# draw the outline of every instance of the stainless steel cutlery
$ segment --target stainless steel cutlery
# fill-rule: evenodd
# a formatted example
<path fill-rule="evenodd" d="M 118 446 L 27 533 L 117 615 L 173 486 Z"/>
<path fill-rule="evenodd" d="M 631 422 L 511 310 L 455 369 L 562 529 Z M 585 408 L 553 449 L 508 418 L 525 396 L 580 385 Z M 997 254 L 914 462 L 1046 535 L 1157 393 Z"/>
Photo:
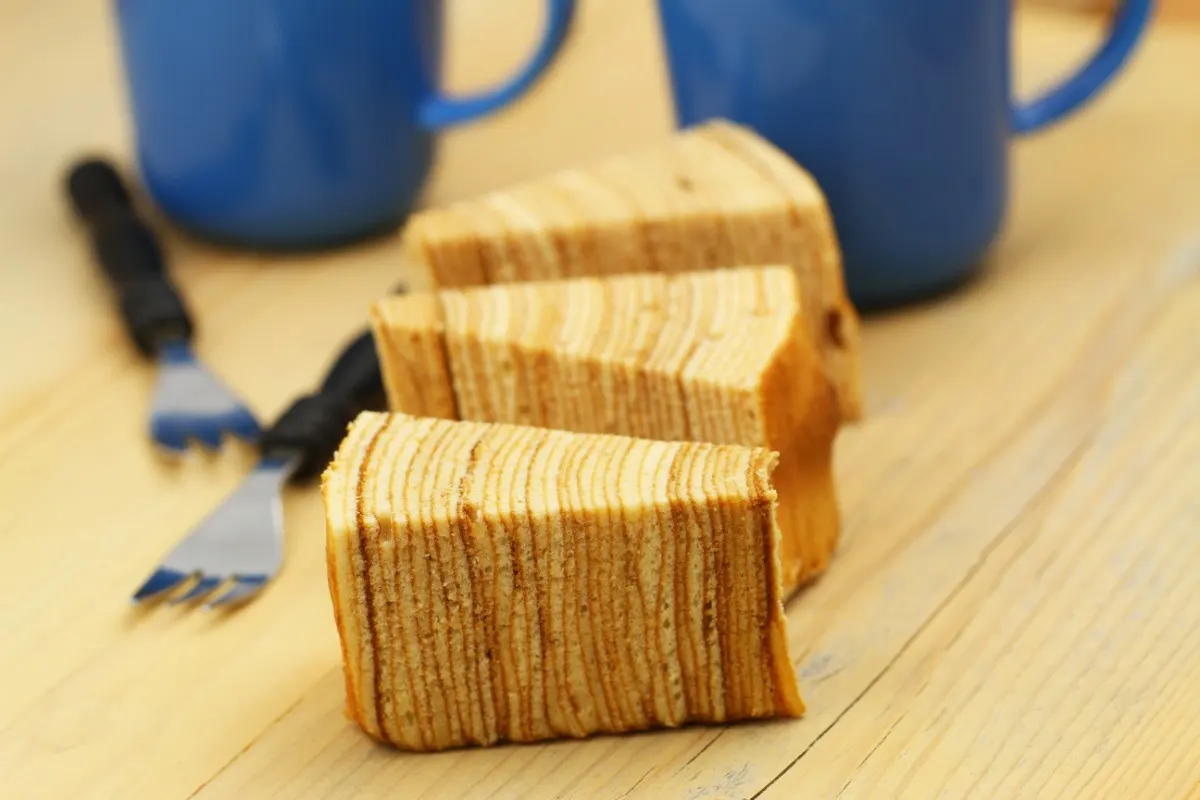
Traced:
<path fill-rule="evenodd" d="M 149 428 L 152 439 L 170 452 L 183 452 L 193 440 L 213 449 L 219 448 L 226 433 L 244 439 L 256 438 L 260 428 L 247 406 L 199 362 L 191 346 L 194 329 L 192 318 L 167 273 L 163 249 L 150 227 L 139 215 L 121 177 L 109 162 L 90 157 L 75 164 L 67 176 L 67 193 L 76 216 L 87 226 L 93 253 L 115 292 L 121 313 L 131 338 L 144 355 L 158 361 L 157 385 L 149 413 Z"/>
<path fill-rule="evenodd" d="M 92 253 L 112 286 L 128 333 L 141 353 L 158 361 L 157 385 L 151 405 L 149 431 L 154 442 L 171 451 L 182 452 L 193 442 L 218 449 L 226 435 L 257 440 L 261 456 L 255 468 L 231 496 L 197 525 L 169 551 L 133 595 L 134 603 L 165 599 L 172 603 L 204 602 L 205 607 L 232 606 L 253 598 L 279 571 L 284 561 L 284 525 L 281 492 L 285 484 L 313 479 L 326 467 L 354 416 L 363 409 L 383 406 L 382 380 L 372 337 L 367 330 L 352 340 L 338 356 L 317 392 L 298 397 L 271 426 L 263 432 L 248 407 L 200 363 L 191 347 L 193 319 L 167 273 L 163 249 L 147 222 L 139 216 L 129 191 L 113 164 L 99 158 L 85 158 L 72 165 L 65 184 L 71 207 L 88 232 Z"/>
<path fill-rule="evenodd" d="M 260 438 L 260 462 L 239 488 L 170 551 L 133 596 L 134 603 L 167 596 L 175 603 L 206 600 L 209 608 L 243 602 L 254 596 L 279 570 L 284 560 L 284 524 L 281 506 L 281 488 L 290 481 L 301 481 L 317 477 L 330 461 L 350 421 L 363 409 L 382 406 L 382 379 L 371 333 L 363 332 L 342 351 L 317 392 L 298 398 Z"/>

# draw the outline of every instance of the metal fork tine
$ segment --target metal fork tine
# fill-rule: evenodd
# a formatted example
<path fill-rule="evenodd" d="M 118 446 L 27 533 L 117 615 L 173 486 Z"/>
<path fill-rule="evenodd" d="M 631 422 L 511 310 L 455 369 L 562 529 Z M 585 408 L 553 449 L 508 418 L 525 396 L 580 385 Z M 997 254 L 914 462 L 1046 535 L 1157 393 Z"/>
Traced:
<path fill-rule="evenodd" d="M 248 599 L 277 572 L 283 558 L 282 506 L 280 490 L 298 463 L 297 458 L 264 458 L 231 495 L 198 524 L 162 559 L 156 572 L 134 595 L 135 603 L 169 593 L 171 606 L 206 600 L 210 607 Z"/>
<path fill-rule="evenodd" d="M 132 602 L 138 603 L 150 598 L 161 595 L 178 586 L 190 577 L 187 573 L 166 568 L 159 568 L 151 575 L 133 595 Z"/>
<path fill-rule="evenodd" d="M 260 431 L 258 423 L 243 401 L 203 365 L 185 341 L 173 341 L 163 346 L 159 355 L 159 373 L 151 411 L 151 435 L 168 450 L 185 449 L 188 441 L 195 441 L 213 451 L 221 447 L 224 434 L 228 433 L 243 439 L 256 439 Z"/>
<path fill-rule="evenodd" d="M 93 258 L 113 287 L 127 328 L 139 350 L 158 361 L 157 379 L 150 414 L 150 436 L 172 454 L 181 454 L 194 439 L 212 448 L 220 448 L 223 421 L 235 415 L 242 433 L 249 410 L 241 399 L 205 368 L 192 348 L 193 320 L 170 277 L 166 258 L 150 220 L 143 216 L 119 170 L 106 158 L 88 156 L 71 165 L 65 186 L 74 215 L 87 226 Z"/>
<path fill-rule="evenodd" d="M 213 610 L 220 607 L 230 607 L 251 598 L 261 590 L 267 581 L 267 576 L 241 576 L 236 579 L 229 589 L 210 600 L 205 606 L 205 610 Z"/>
<path fill-rule="evenodd" d="M 187 450 L 188 444 L 188 430 L 180 424 L 177 418 L 160 416 L 151 418 L 151 434 L 154 441 L 163 448 L 173 453 L 181 453 Z"/>
<path fill-rule="evenodd" d="M 133 595 L 136 602 L 173 588 L 174 604 L 206 599 L 205 609 L 237 606 L 253 598 L 276 575 L 285 558 L 281 488 L 293 478 L 312 479 L 328 464 L 354 415 L 377 400 L 383 390 L 380 367 L 370 330 L 359 333 L 338 355 L 316 393 L 299 396 L 259 440 L 260 461 L 239 487 L 168 552 L 153 576 Z M 169 353 L 160 376 L 161 393 L 178 392 L 180 403 L 157 403 L 156 408 L 194 411 L 185 402 L 216 380 L 194 368 L 193 354 L 182 344 L 178 353 Z M 217 416 L 223 421 L 236 424 L 241 432 L 249 433 L 253 417 L 226 404 Z"/>
<path fill-rule="evenodd" d="M 210 450 L 218 450 L 222 447 L 223 431 L 217 424 L 206 424 L 206 421 L 195 420 L 192 425 L 191 434 L 200 445 Z"/>
<path fill-rule="evenodd" d="M 190 602 L 208 594 L 219 587 L 225 580 L 224 578 L 207 576 L 200 578 L 191 589 L 181 596 L 170 600 L 171 605 L 176 605 Z"/>
<path fill-rule="evenodd" d="M 239 406 L 230 412 L 222 421 L 222 427 L 230 432 L 236 437 L 243 440 L 250 441 L 257 439 L 261 433 L 261 428 L 255 417 L 244 406 Z"/>

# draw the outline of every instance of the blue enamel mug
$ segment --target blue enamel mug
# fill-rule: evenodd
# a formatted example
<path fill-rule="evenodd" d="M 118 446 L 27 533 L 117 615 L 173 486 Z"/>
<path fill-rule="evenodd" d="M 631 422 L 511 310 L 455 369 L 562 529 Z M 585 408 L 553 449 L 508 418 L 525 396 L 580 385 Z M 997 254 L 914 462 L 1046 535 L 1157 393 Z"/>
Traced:
<path fill-rule="evenodd" d="M 1007 197 L 1008 145 L 1014 134 L 1026 134 L 1052 124 L 1086 102 L 1117 73 L 1133 49 L 1150 16 L 1152 0 L 1123 0 L 1104 43 L 1081 69 L 1056 88 L 1029 103 L 1014 104 L 1010 92 L 1010 0 L 658 0 L 678 124 L 686 127 L 712 117 L 725 117 L 752 127 L 811 171 L 826 194 L 843 251 L 851 298 L 862 308 L 896 305 L 956 286 L 976 271 L 1002 225 Z"/>
<path fill-rule="evenodd" d="M 337 244 L 396 227 L 412 208 L 432 162 L 436 132 L 498 110 L 526 91 L 550 63 L 566 36 L 574 0 L 548 0 L 545 30 L 528 63 L 499 87 L 475 96 L 447 97 L 437 90 L 442 50 L 442 0 L 116 0 L 117 23 L 133 121 L 138 169 L 153 200 L 172 221 L 207 239 L 264 247 L 310 247 Z"/>

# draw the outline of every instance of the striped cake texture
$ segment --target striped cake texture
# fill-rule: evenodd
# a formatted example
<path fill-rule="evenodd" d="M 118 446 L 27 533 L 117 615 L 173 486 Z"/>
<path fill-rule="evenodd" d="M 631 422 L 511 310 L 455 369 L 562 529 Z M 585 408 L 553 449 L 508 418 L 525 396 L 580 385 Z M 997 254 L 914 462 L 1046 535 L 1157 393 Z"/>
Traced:
<path fill-rule="evenodd" d="M 804 712 L 786 642 L 771 478 L 776 457 L 766 449 L 567 432 L 522 426 L 367 413 L 357 419 L 324 476 L 329 582 L 343 653 L 348 713 L 369 735 L 407 749 L 431 750 L 508 741 L 525 741 L 774 716 L 797 716 Z"/>
<path fill-rule="evenodd" d="M 588 433 L 607 433 L 671 441 L 696 441 L 764 447 L 781 454 L 773 481 L 779 492 L 782 575 L 785 594 L 825 570 L 836 546 L 840 522 L 832 468 L 833 443 L 841 422 L 836 399 L 805 321 L 801 288 L 794 271 L 786 267 L 744 268 L 664 275 L 656 273 L 504 285 L 385 298 L 372 309 L 372 323 L 391 409 L 412 415 L 539 426 Z"/>
<path fill-rule="evenodd" d="M 785 264 L 795 270 L 803 288 L 804 318 L 836 394 L 843 418 L 854 421 L 862 415 L 858 318 L 846 294 L 839 245 L 825 198 L 813 178 L 785 154 L 747 128 L 718 119 L 678 133 L 664 144 L 565 170 L 498 191 L 414 214 L 404 230 L 403 245 L 406 261 L 425 271 L 425 280 L 433 289 L 644 272 L 671 273 L 747 265 Z"/>

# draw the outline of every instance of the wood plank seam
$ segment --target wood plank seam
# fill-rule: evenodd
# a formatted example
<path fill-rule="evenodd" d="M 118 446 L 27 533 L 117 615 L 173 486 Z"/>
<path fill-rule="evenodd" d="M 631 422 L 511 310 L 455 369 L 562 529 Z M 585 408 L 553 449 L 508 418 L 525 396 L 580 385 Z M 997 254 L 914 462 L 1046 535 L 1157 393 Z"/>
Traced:
<path fill-rule="evenodd" d="M 1086 350 L 1080 345 L 1118 293 L 1137 298 L 1157 253 L 1199 220 L 1196 104 L 1179 91 L 1177 77 L 1195 67 L 1199 32 L 1156 24 L 1113 90 L 1056 131 L 1014 146 L 1012 223 L 984 280 L 939 303 L 869 322 L 868 372 L 883 420 L 843 442 L 843 471 L 854 529 L 842 565 L 792 610 L 796 644 L 816 642 L 805 666 L 816 702 L 812 722 L 732 731 L 713 745 L 699 732 L 417 760 L 374 749 L 341 720 L 334 683 L 306 690 L 333 662 L 326 603 L 310 542 L 318 506 L 298 491 L 288 497 L 289 567 L 278 587 L 240 617 L 201 627 L 167 609 L 133 623 L 121 601 L 127 581 L 181 519 L 202 513 L 241 469 L 241 458 L 175 472 L 155 467 L 138 432 L 148 372 L 114 374 L 127 352 L 97 295 L 83 251 L 61 218 L 61 197 L 42 189 L 6 206 L 17 260 L 62 268 L 25 270 L 7 295 L 9 327 L 16 336 L 0 423 L 0 460 L 13 501 L 2 510 L 9 596 L 27 599 L 9 608 L 6 676 L 24 690 L 0 699 L 2 782 L 15 796 L 187 796 L 253 738 L 255 745 L 198 796 L 617 796 L 641 779 L 634 797 L 744 797 L 791 758 L 873 676 L 1076 439 L 1082 426 L 1062 413 L 1038 436 L 1011 425 Z M 846 718 L 764 796 L 835 796 L 872 745 L 879 748 L 856 773 L 844 797 L 961 795 L 980 773 L 979 796 L 1185 796 L 1200 789 L 1195 769 L 1200 694 L 1186 680 L 1200 662 L 1200 583 L 1188 567 L 1200 554 L 1183 522 L 1194 515 L 1186 496 L 1197 477 L 1196 342 L 1186 314 L 1200 314 L 1194 298 L 1140 353 L 1160 390 L 1126 379 L 1113 402 L 1140 408 L 1128 434 L 1112 422 L 1085 457 L 1088 485 L 1074 487 L 1041 534 L 965 630 L 953 610 L 970 608 L 1029 530 L 1008 538 L 970 586 Z M 438 204 L 668 134 L 667 88 L 653 15 L 583 6 L 580 30 L 538 91 L 505 115 L 450 137 L 426 201 Z M 180 275 L 204 323 L 236 334 L 202 342 L 223 374 L 267 411 L 317 374 L 332 342 L 362 321 L 362 309 L 406 272 L 386 244 L 268 269 L 245 256 L 178 240 Z M 128 127 L 114 98 L 121 80 L 105 36 L 112 14 L 54 1 L 4 15 L 30 42 L 59 34 L 81 70 L 56 70 L 37 47 L 9 47 L 11 60 L 48 77 L 35 88 L 10 79 L 16 104 L 40 123 L 8 131 L 13 183 L 44 187 L 84 128 L 97 143 L 126 151 Z M 1033 88 L 1092 50 L 1101 20 L 1029 9 L 1018 15 L 1019 70 Z M 1026 443 L 999 473 L 993 467 L 932 530 L 890 563 L 878 561 L 983 450 L 1014 435 Z M 474 44 L 517 39 L 489 13 L 449 39 L 483 79 L 505 71 Z M 1186 438 L 1186 447 L 1170 447 L 1171 466 L 1138 473 L 1142 436 Z M 1140 559 L 1131 584 L 1160 569 L 1163 583 L 1126 590 L 1098 617 L 1096 603 L 1123 578 L 1125 558 Z M 283 331 L 278 368 L 264 371 L 249 343 Z M 1105 639 L 1062 662 L 1063 649 L 1086 626 Z M 1037 601 L 1028 591 L 1057 593 L 1036 618 L 1003 604 Z M 596 72 L 615 42 L 629 44 L 630 57 Z M 610 124 L 594 112 L 605 100 L 629 109 Z M 1015 638 L 1017 653 L 993 660 L 1018 624 L 1033 632 Z M 157 653 L 161 668 L 140 676 L 128 669 Z M 50 388 L 41 399 L 63 412 L 51 420 L 40 403 L 9 413 Z M 300 693 L 307 695 L 295 711 L 263 731 Z M 1141 557 L 1139 536 L 1159 540 Z M 980 680 L 977 700 L 958 705 Z M 83 85 L 92 101 L 72 104 Z M 1110 444 L 1123 454 L 1104 464 Z M 976 397 L 982 409 L 955 408 Z"/>
<path fill-rule="evenodd" d="M 881 557 L 881 561 L 891 560 L 907 548 L 944 514 L 947 509 L 960 499 L 963 490 L 971 484 L 971 475 L 989 464 L 1007 451 L 1011 444 L 1009 440 L 1001 440 L 962 470 L 963 475 L 943 491 L 940 496 L 918 522 L 909 529 L 907 536 L 899 538 Z M 1026 413 L 1014 420 L 1011 427 L 1014 432 L 1019 431 L 1044 414 L 1051 408 L 1062 387 L 1069 384 L 1072 379 L 1072 373 L 1068 372 L 1055 383 L 1048 387 L 1042 398 L 1030 407 Z M 813 654 L 810 646 L 800 651 L 794 662 L 798 666 Z M 854 529 L 847 528 L 847 540 L 854 539 Z M 1103 328 L 1103 318 L 1097 323 L 1097 328 Z M 1114 303 L 1113 312 L 1117 311 L 1118 302 Z"/>
<path fill-rule="evenodd" d="M 949 651 L 963 631 L 975 621 L 974 613 L 990 599 L 991 593 L 1007 576 L 1007 568 L 1017 562 L 1031 546 L 1040 542 L 1048 513 L 1038 511 L 1027 516 L 1026 524 L 1022 526 L 1026 540 L 1008 559 L 1005 565 L 991 575 L 991 586 L 975 592 L 977 596 L 972 615 L 958 624 L 957 629 L 939 650 Z M 1047 502 L 1042 504 L 1049 513 L 1060 509 L 1059 505 L 1067 491 L 1083 478 L 1073 469 L 1065 482 L 1060 482 L 1060 490 L 1047 498 Z M 1152 549 L 1152 537 L 1146 537 L 1135 555 L 1127 559 L 1128 563 L 1117 579 L 1118 583 L 1126 581 L 1130 573 L 1139 563 L 1138 555 Z M 1093 438 L 1083 455 L 1088 456 L 1099 446 L 1105 430 L 1120 429 L 1125 420 L 1110 417 Z M 1064 657 L 1085 644 L 1082 640 L 1091 631 L 1095 630 L 1096 616 L 1064 647 Z M 1046 592 L 1024 613 L 1027 619 L 1037 619 L 1046 604 L 1058 598 L 1053 592 Z M 1161 442 L 1159 448 L 1146 454 L 1151 461 L 1161 461 L 1165 451 L 1178 447 L 1178 437 Z M 1018 627 L 1008 641 L 999 649 L 1008 651 L 1013 645 L 1013 639 L 1024 634 L 1024 627 Z M 979 774 L 963 793 L 968 794 L 977 787 L 983 776 Z M 962 702 L 967 703 L 985 683 L 979 682 Z M 1071 562 L 1073 558 L 1060 552 L 1055 560 Z M 1039 581 L 1050 561 L 1034 572 Z M 918 698 L 928 685 L 927 681 L 913 695 Z M 1177 663 L 1172 653 L 1166 658 L 1166 663 Z M 1094 773 L 1087 779 L 1084 789 L 1096 778 Z M 1044 752 L 1034 764 L 1041 764 L 1045 758 Z M 1065 663 L 1057 663 L 1055 669 L 1065 667 Z M 907 712 L 902 711 L 897 725 Z M 1086 541 L 1079 546 L 1085 549 L 1088 545 Z M 1178 653 L 1181 643 L 1173 653 Z M 1192 406 L 1197 405 L 1193 397 Z M 1104 607 L 1097 610 L 1097 616 Z M 1072 775 L 1078 775 L 1078 769 Z"/>
<path fill-rule="evenodd" d="M 1112 315 L 1117 314 L 1121 312 L 1121 306 L 1117 306 L 1112 308 L 1110 313 L 1103 316 L 1099 323 L 1102 323 L 1102 327 L 1110 323 Z M 1063 381 L 1060 381 L 1049 393 L 1052 395 L 1061 388 Z M 1093 353 L 1097 353 L 1097 351 L 1104 351 L 1104 347 L 1092 347 Z M 713 742 L 709 742 L 709 744 L 703 747 L 705 751 L 707 748 Z M 1069 373 L 1079 373 L 1078 369 L 1075 371 L 1069 371 Z M 1142 319 L 1146 319 L 1145 315 L 1138 315 Z M 692 756 L 693 760 L 701 753 L 697 753 L 696 756 Z M 1153 313 L 1152 308 L 1151 311 L 1146 313 Z M 1111 360 L 1109 363 L 1109 367 L 1111 367 Z M 1091 360 L 1084 359 L 1085 362 Z M 1085 368 L 1085 373 L 1087 372 Z"/>
<path fill-rule="evenodd" d="M 967 572 L 943 601 L 905 642 L 879 673 L 825 730 L 790 764 L 776 775 L 749 800 L 757 800 L 804 757 L 824 735 L 833 729 L 877 684 L 931 626 L 941 619 L 955 601 L 965 592 L 999 547 L 1028 521 L 1036 519 L 1043 508 L 1051 504 L 1065 486 L 1071 473 L 1087 452 L 1095 435 L 1094 431 L 1086 440 L 1078 445 L 1054 473 L 1053 477 L 988 544 L 977 560 L 968 568 Z M 858 765 L 860 769 L 888 736 L 884 735 Z M 889 735 L 904 717 L 902 713 L 889 729 Z M 960 626 L 960 632 L 975 618 L 967 617 Z M 853 776 L 837 796 L 841 796 L 853 781 Z M 1024 552 L 1031 543 L 1026 543 L 1019 552 Z"/>
<path fill-rule="evenodd" d="M 860 761 L 854 772 L 838 792 L 834 800 L 840 800 L 853 783 L 855 777 L 861 769 L 890 737 L 901 721 L 905 718 L 905 714 L 902 713 L 889 727 L 882 737 L 877 741 Z"/>
<path fill-rule="evenodd" d="M 653 767 L 644 773 L 638 780 L 633 783 L 631 787 L 619 796 L 616 800 L 625 800 L 631 796 L 653 771 Z"/>
<path fill-rule="evenodd" d="M 1085 357 L 1076 362 L 1082 367 L 1085 374 L 1091 370 L 1085 369 L 1095 363 L 1097 355 L 1104 356 L 1100 363 L 1106 363 L 1110 368 L 1109 372 L 1119 371 L 1120 365 L 1113 367 L 1111 356 L 1112 351 L 1104 336 L 1101 340 L 1089 348 L 1092 352 L 1088 354 L 1091 358 Z M 1028 416 L 1035 417 L 1045 412 L 1047 403 L 1054 405 L 1052 401 L 1058 394 L 1064 385 L 1071 385 L 1075 376 L 1082 370 L 1074 369 L 1067 372 L 1063 379 L 1054 384 L 1052 388 L 1046 392 L 1047 400 L 1035 406 Z M 1121 303 L 1117 302 L 1108 314 L 1102 315 L 1098 321 L 1098 328 L 1102 330 L 1111 326 L 1112 317 L 1123 316 L 1128 320 L 1131 315 L 1127 314 L 1121 315 Z M 1144 322 L 1150 319 L 1157 309 L 1153 303 L 1142 303 L 1134 310 L 1142 312 L 1132 315 L 1139 321 Z M 689 760 L 689 764 L 708 748 L 727 728 L 715 733 L 714 737 L 695 755 Z M 938 505 L 937 509 L 944 509 L 947 503 L 952 501 L 961 491 L 961 484 L 949 493 L 949 498 L 944 502 Z M 987 463 L 995 458 L 996 453 L 992 452 L 979 461 L 980 465 Z M 871 687 L 885 674 L 886 669 L 880 672 L 872 682 Z M 1151 298 L 1163 298 L 1164 292 L 1159 292 L 1152 295 Z M 1014 429 L 1018 429 L 1026 423 L 1024 419 L 1020 422 L 1014 425 Z M 931 615 L 926 621 L 922 629 L 932 621 L 936 615 Z M 816 742 L 814 740 L 804 752 L 808 752 Z M 848 712 L 853 704 L 842 711 L 842 714 Z M 915 526 L 916 531 L 922 530 L 924 526 Z M 997 450 L 1004 450 L 1003 446 L 997 448 Z M 831 725 L 827 730 L 831 730 L 835 725 Z M 898 652 L 896 658 L 903 654 Z M 1120 324 L 1114 327 L 1121 329 Z M 866 690 L 860 696 L 865 696 Z M 927 519 L 931 515 L 925 515 Z M 889 664 L 893 663 L 895 658 Z"/>
<path fill-rule="evenodd" d="M 1131 351 L 1153 322 L 1153 318 L 1173 299 L 1173 293 L 1195 275 L 1200 258 L 1200 234 L 1173 250 L 1141 295 L 1136 294 L 1136 285 L 1143 282 L 1137 275 L 1129 276 L 1128 283 L 1133 284 L 1102 313 L 1098 314 L 1093 326 L 1097 333 L 1093 340 L 1100 343 L 1087 348 L 1074 362 L 1076 369 L 1067 371 L 1056 383 L 1048 387 L 1043 397 L 1012 425 L 1012 431 L 1019 431 L 1042 414 L 1062 391 L 1087 375 L 1082 366 L 1092 365 L 1092 370 L 1111 370 L 1114 378 L 1123 362 L 1114 362 L 1114 352 L 1121 353 L 1119 349 L 1107 350 L 1114 338 L 1120 345 L 1121 337 L 1110 332 L 1112 328 L 1123 325 L 1125 329 L 1131 329 L 1124 342 L 1124 353 Z M 965 476 L 944 491 L 941 497 L 909 532 L 910 536 L 899 538 L 879 559 L 891 560 L 921 534 L 927 522 L 937 518 L 958 496 L 962 488 L 969 483 L 969 474 L 985 465 L 1005 449 L 1006 443 L 1002 440 L 963 470 Z M 848 514 L 839 551 L 843 556 L 859 539 L 854 517 Z M 811 655 L 811 648 L 803 648 L 796 658 L 797 665 Z M 1131 306 L 1122 300 L 1130 293 L 1134 294 L 1136 304 Z M 1108 331 L 1108 337 L 1100 336 Z"/>
<path fill-rule="evenodd" d="M 1178 298 L 1176 291 L 1187 280 L 1196 278 L 1195 243 L 1188 243 L 1168 260 L 1166 266 L 1156 274 L 1150 288 L 1138 304 L 1122 313 L 1123 305 L 1119 298 L 1109 312 L 1098 320 L 1097 328 L 1099 333 L 1076 364 L 1046 395 L 1050 400 L 1059 399 L 1059 403 L 1040 403 L 1038 408 L 1052 411 L 1080 396 L 1095 396 L 1093 384 L 1100 383 L 1107 392 L 1135 365 L 1138 347 L 1150 334 L 1154 324 Z M 953 601 L 965 591 L 985 567 L 992 555 L 1013 533 L 1029 526 L 1036 528 L 1046 509 L 1051 508 L 1070 484 L 1075 469 L 1093 447 L 1107 420 L 1112 404 L 1110 400 L 1103 404 L 1090 430 L 1055 471 L 1052 477 L 989 544 L 953 591 L 917 629 L 877 675 L 800 754 L 750 798 L 757 800 L 807 755 L 877 684 L 923 634 L 946 613 Z M 973 622 L 976 609 L 962 618 L 950 644 Z M 1037 534 L 1032 535 L 1009 560 L 1009 566 L 1035 542 Z M 1006 567 L 999 569 L 993 580 L 999 582 L 1005 574 Z M 1061 392 L 1071 389 L 1076 390 L 1063 398 Z M 883 743 L 881 738 L 872 749 L 872 753 Z M 853 773 L 842 792 L 853 783 Z M 1106 374 L 1102 367 L 1106 362 L 1110 367 Z M 861 769 L 871 753 L 858 765 Z M 903 712 L 892 727 L 904 717 Z"/>
<path fill-rule="evenodd" d="M 284 719 L 306 700 L 327 677 L 322 675 L 322 678 L 313 684 L 309 689 L 299 693 L 296 699 L 281 712 L 274 717 L 260 730 L 240 749 L 221 766 L 202 782 L 187 796 L 186 800 L 191 800 L 201 793 L 209 784 L 216 780 L 236 761 L 252 749 L 256 743 L 266 735 L 273 727 Z M 331 670 L 329 674 L 341 671 L 339 670 Z"/>
<path fill-rule="evenodd" d="M 1013 425 L 1013 430 L 1024 430 L 1031 421 L 1053 412 L 1079 395 L 1092 396 L 1090 392 L 1078 388 L 1082 383 L 1111 385 L 1119 379 L 1138 344 L 1148 333 L 1155 319 L 1175 297 L 1174 291 L 1192 275 L 1180 266 L 1191 262 L 1187 258 L 1198 246 L 1194 243 L 1188 243 L 1169 259 L 1165 267 L 1156 272 L 1149 288 L 1132 307 L 1119 295 L 1107 312 L 1099 316 L 1094 326 L 1097 334 L 1072 368 L 1048 388 L 1043 398 Z M 751 798 L 758 798 L 794 766 L 849 713 L 962 591 L 982 567 L 986 558 L 1018 524 L 1023 516 L 1048 492 L 1053 492 L 1069 473 L 1070 468 L 1086 453 L 1088 445 L 1101 426 L 1101 420 L 1096 420 L 1085 437 L 1055 471 L 1052 478 L 989 543 L 963 579 L 922 623 L 864 688 L 800 754 Z M 959 497 L 969 478 L 964 478 L 955 484 L 911 531 L 914 535 L 893 547 L 890 553 L 895 553 L 916 538 Z M 1011 440 L 1002 440 L 964 473 L 968 475 L 993 461 L 1011 447 Z M 797 659 L 797 665 L 811 655 L 811 648 L 806 648 Z M 707 748 L 729 729 L 715 732 Z M 1139 283 L 1137 275 L 1130 277 L 1130 284 Z M 1064 397 L 1063 392 L 1071 389 L 1076 390 Z"/>

